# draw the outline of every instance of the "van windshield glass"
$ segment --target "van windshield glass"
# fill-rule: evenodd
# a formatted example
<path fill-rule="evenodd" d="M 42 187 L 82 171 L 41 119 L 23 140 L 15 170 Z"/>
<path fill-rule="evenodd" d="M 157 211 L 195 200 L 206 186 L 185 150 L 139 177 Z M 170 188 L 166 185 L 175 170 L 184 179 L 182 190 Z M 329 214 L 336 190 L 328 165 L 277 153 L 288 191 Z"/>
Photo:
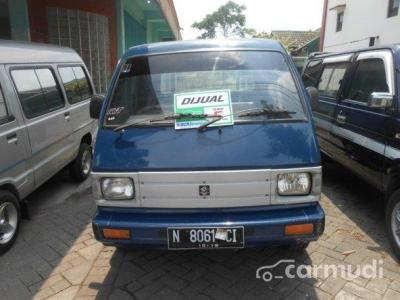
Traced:
<path fill-rule="evenodd" d="M 219 51 L 213 52 L 179 53 L 136 57 L 129 59 L 122 67 L 120 75 L 106 114 L 105 125 L 120 126 L 132 122 L 139 125 L 141 121 L 152 119 L 161 119 L 153 125 L 173 124 L 174 120 L 169 119 L 163 120 L 163 116 L 174 114 L 174 101 L 176 94 L 205 93 L 222 90 L 229 91 L 232 107 L 232 114 L 239 113 L 243 111 L 263 110 L 287 111 L 291 114 L 277 114 L 277 119 L 305 120 L 305 113 L 291 73 L 282 54 L 270 51 Z M 247 114 L 246 116 L 234 117 L 235 123 L 250 121 L 266 121 L 271 120 L 271 115 L 261 114 Z"/>

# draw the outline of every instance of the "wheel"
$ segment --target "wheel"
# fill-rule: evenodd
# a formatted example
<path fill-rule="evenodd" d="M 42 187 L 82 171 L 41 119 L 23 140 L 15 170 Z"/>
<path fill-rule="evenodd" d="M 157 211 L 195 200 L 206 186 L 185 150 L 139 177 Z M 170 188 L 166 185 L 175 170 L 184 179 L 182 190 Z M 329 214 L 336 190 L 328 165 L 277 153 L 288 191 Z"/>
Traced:
<path fill-rule="evenodd" d="M 92 151 L 91 147 L 87 144 L 83 142 L 80 146 L 78 154 L 74 161 L 71 163 L 70 168 L 70 172 L 72 179 L 78 182 L 81 182 L 87 179 L 90 173 L 92 165 Z"/>
<path fill-rule="evenodd" d="M 20 209 L 19 203 L 17 197 L 13 194 L 7 191 L 0 191 L 0 256 L 6 252 L 11 248 L 15 241 L 17 237 L 21 218 Z"/>
<path fill-rule="evenodd" d="M 387 204 L 386 209 L 386 214 L 385 218 L 386 222 L 386 228 L 393 251 L 397 259 L 400 260 L 400 190 L 396 190 L 391 196 Z"/>

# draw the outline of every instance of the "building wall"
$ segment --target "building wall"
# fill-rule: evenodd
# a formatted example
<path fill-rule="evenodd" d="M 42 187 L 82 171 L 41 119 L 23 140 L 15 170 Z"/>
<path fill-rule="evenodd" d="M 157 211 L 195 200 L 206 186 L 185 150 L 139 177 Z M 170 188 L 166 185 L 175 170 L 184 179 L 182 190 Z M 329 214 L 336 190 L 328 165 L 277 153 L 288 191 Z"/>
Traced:
<path fill-rule="evenodd" d="M 125 10 L 124 14 L 125 28 L 125 50 L 135 45 L 146 43 L 146 28 L 141 24 L 133 17 L 128 13 Z"/>
<path fill-rule="evenodd" d="M 47 18 L 47 7 L 55 7 L 76 10 L 83 10 L 85 11 L 103 15 L 109 18 L 110 47 L 111 59 L 111 65 L 115 66 L 117 59 L 117 41 L 116 18 L 115 4 L 114 1 L 104 0 L 92 0 L 88 1 L 72 0 L 64 1 L 66 0 L 28 0 L 28 5 L 30 28 L 31 42 L 37 42 L 48 43 L 49 41 Z"/>
<path fill-rule="evenodd" d="M 396 43 L 400 43 L 400 11 L 398 16 L 387 18 L 388 10 L 389 0 L 328 0 L 327 11 L 327 15 L 325 31 L 325 37 L 323 43 L 323 51 L 332 52 L 345 51 L 355 49 L 369 47 L 369 37 L 379 36 L 374 45 L 382 45 Z M 333 8 L 341 4 L 346 4 L 344 12 L 344 19 L 342 31 L 336 32 L 337 11 Z"/>

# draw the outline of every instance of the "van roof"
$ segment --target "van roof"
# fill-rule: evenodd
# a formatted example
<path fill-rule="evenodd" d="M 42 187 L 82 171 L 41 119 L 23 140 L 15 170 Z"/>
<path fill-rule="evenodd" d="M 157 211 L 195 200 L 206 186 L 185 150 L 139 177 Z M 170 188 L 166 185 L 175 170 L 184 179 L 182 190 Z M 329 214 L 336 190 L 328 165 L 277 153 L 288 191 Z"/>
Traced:
<path fill-rule="evenodd" d="M 186 52 L 193 51 L 214 50 L 229 49 L 236 50 L 240 49 L 251 50 L 272 50 L 286 53 L 286 51 L 280 43 L 276 40 L 258 39 L 212 39 L 208 40 L 200 39 L 199 40 L 164 42 L 140 45 L 130 48 L 124 54 L 123 58 L 126 58 L 134 56 L 149 55 L 169 53 Z"/>
<path fill-rule="evenodd" d="M 400 44 L 390 44 L 388 45 L 379 46 L 364 48 L 358 49 L 340 52 L 321 52 L 311 53 L 309 57 L 310 60 L 337 56 L 349 54 L 353 54 L 353 53 L 366 51 L 377 50 L 387 49 L 391 50 L 395 53 L 399 52 L 400 54 Z"/>
<path fill-rule="evenodd" d="M 82 62 L 81 57 L 76 52 L 76 51 L 70 48 L 47 44 L 32 43 L 6 40 L 0 40 L 0 64 L 41 63 L 54 63 L 77 62 Z"/>

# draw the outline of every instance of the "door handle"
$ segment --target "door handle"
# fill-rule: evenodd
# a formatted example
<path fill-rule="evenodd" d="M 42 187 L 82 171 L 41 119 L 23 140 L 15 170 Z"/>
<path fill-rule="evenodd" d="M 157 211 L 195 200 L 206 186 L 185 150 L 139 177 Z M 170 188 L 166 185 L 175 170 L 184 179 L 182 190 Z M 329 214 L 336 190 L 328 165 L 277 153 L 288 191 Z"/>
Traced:
<path fill-rule="evenodd" d="M 336 119 L 338 123 L 343 124 L 346 122 L 346 116 L 342 115 L 339 114 L 337 117 L 337 119 Z"/>
<path fill-rule="evenodd" d="M 65 118 L 68 122 L 70 119 L 70 112 L 65 112 L 64 115 Z"/>
<path fill-rule="evenodd" d="M 7 141 L 10 145 L 12 143 L 16 143 L 18 142 L 17 133 L 15 132 L 13 133 L 12 133 L 6 136 Z"/>

